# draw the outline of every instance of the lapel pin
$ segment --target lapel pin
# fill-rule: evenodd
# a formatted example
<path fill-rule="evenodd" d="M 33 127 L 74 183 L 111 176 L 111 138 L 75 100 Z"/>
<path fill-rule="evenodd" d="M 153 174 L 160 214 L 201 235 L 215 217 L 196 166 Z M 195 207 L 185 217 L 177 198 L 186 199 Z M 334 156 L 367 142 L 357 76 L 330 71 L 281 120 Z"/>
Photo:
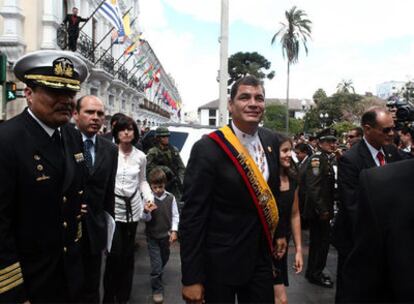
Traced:
<path fill-rule="evenodd" d="M 43 170 L 43 166 L 40 164 L 38 165 L 36 166 L 38 167 L 36 167 L 38 171 L 42 171 Z"/>
<path fill-rule="evenodd" d="M 272 153 L 272 149 L 269 145 L 267 148 L 269 153 Z"/>
<path fill-rule="evenodd" d="M 36 154 L 32 157 L 34 157 L 34 159 L 38 161 L 39 159 L 40 161 L 40 156 Z"/>
<path fill-rule="evenodd" d="M 74 154 L 74 157 L 77 163 L 84 161 L 84 158 L 83 153 L 76 153 L 78 154 Z"/>

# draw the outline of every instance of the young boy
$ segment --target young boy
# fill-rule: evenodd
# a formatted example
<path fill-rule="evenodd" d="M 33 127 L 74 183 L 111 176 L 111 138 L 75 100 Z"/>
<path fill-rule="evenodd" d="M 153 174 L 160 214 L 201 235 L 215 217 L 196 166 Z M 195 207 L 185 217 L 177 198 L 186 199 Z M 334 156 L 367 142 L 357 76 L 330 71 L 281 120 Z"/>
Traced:
<path fill-rule="evenodd" d="M 162 278 L 163 270 L 169 258 L 170 252 L 170 245 L 177 240 L 177 232 L 179 221 L 179 217 L 177 205 L 174 195 L 165 190 L 167 179 L 166 175 L 160 167 L 155 167 L 149 174 L 148 180 L 154 195 L 154 203 L 147 203 L 144 207 L 144 211 L 143 218 L 146 223 L 146 230 L 148 249 L 151 266 L 151 283 L 153 295 L 153 301 L 156 303 L 163 303 L 163 291 Z"/>

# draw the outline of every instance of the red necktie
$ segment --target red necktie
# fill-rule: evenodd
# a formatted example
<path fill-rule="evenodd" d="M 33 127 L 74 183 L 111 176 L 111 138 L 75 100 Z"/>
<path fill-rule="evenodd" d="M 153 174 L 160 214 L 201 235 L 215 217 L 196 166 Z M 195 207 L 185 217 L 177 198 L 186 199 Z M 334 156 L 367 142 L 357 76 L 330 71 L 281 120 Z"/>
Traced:
<path fill-rule="evenodd" d="M 380 150 L 377 154 L 377 159 L 379 160 L 380 166 L 384 166 L 385 164 L 385 160 L 384 155 Z"/>

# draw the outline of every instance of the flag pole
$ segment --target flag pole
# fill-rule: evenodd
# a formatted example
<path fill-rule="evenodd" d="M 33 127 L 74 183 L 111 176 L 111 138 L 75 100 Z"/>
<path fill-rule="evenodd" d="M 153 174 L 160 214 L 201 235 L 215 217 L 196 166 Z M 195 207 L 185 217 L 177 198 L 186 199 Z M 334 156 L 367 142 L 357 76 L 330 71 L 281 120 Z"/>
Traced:
<path fill-rule="evenodd" d="M 94 52 L 104 40 L 115 28 L 116 27 L 112 27 L 104 36 L 96 45 L 93 49 L 92 52 Z M 129 12 L 132 8 L 132 5 L 128 10 L 122 17 L 124 18 Z M 130 21 L 130 25 L 135 21 L 136 17 L 135 17 L 131 23 Z"/>
<path fill-rule="evenodd" d="M 117 71 L 114 75 L 114 77 L 118 74 L 120 70 L 129 60 L 132 56 L 133 54 L 131 53 L 130 55 L 121 66 L 119 66 Z"/>
<path fill-rule="evenodd" d="M 88 18 L 88 19 L 79 29 L 79 33 L 89 21 L 94 15 L 97 11 L 104 3 L 107 0 L 103 0 Z"/>

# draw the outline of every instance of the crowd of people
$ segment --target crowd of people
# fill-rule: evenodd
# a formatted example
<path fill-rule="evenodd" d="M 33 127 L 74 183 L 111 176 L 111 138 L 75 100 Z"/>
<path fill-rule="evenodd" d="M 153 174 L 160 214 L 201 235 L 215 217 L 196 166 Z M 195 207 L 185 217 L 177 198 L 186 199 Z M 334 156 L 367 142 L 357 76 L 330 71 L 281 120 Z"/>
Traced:
<path fill-rule="evenodd" d="M 127 303 L 130 299 L 134 274 L 135 239 L 138 222 L 143 221 L 151 267 L 150 280 L 154 303 L 164 302 L 163 270 L 169 259 L 171 245 L 179 239 L 180 245 L 183 299 L 188 303 L 288 303 L 288 245 L 291 240 L 294 246 L 293 270 L 299 274 L 305 266 L 302 248 L 302 231 L 309 228 L 309 248 L 305 276 L 309 283 L 328 288 L 336 287 L 336 303 L 379 302 L 409 302 L 414 300 L 411 259 L 413 230 L 410 177 L 413 167 L 412 130 L 408 126 L 396 131 L 393 113 L 382 107 L 371 108 L 362 115 L 361 126 L 350 130 L 342 142 L 333 128 L 327 128 L 312 136 L 301 134 L 294 138 L 260 127 L 265 107 L 265 91 L 261 82 L 253 76 L 242 77 L 231 88 L 228 108 L 232 118 L 231 123 L 203 137 L 194 144 L 186 169 L 177 149 L 169 144 L 169 128 L 157 127 L 154 146 L 144 154 L 140 140 L 142 133 L 133 119 L 121 113 L 112 116 L 109 132 L 100 136 L 105 116 L 104 103 L 96 96 L 75 97 L 88 73 L 87 65 L 72 53 L 53 51 L 40 51 L 26 54 L 15 63 L 14 73 L 26 86 L 24 91 L 28 106 L 20 115 L 0 125 L 0 177 L 0 303 L 76 302 L 81 303 Z M 324 271 L 331 243 L 339 252 L 336 282 Z"/>

